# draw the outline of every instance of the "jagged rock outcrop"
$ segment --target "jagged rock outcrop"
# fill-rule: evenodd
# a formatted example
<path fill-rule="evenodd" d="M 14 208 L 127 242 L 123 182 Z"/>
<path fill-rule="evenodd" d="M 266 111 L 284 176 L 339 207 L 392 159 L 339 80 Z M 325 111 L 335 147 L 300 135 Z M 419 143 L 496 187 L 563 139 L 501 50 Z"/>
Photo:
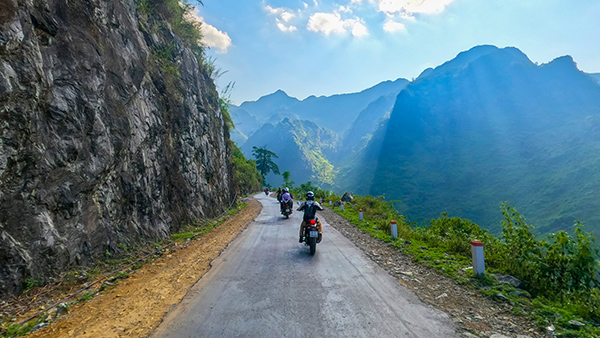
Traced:
<path fill-rule="evenodd" d="M 219 214 L 231 201 L 231 164 L 227 133 L 220 110 L 214 83 L 200 68 L 193 52 L 186 48 L 165 22 L 160 30 L 145 29 L 139 19 L 135 1 L 0 0 L 0 295 L 19 292 L 25 279 L 43 279 L 75 266 L 88 265 L 96 258 L 119 250 L 119 243 L 129 245 L 145 239 L 161 239 L 179 227 L 194 220 Z M 159 52 L 168 47 L 172 58 L 168 66 L 161 65 Z"/>

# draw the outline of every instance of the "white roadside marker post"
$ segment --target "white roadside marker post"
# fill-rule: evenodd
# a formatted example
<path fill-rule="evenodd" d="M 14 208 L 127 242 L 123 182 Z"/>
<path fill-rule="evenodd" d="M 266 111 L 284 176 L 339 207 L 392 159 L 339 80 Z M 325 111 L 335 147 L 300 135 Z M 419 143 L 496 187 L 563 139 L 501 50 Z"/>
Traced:
<path fill-rule="evenodd" d="M 473 271 L 474 275 L 485 274 L 485 265 L 484 258 L 483 243 L 478 240 L 472 240 L 471 243 L 472 253 L 472 257 Z"/>
<path fill-rule="evenodd" d="M 341 207 L 341 211 L 344 211 L 344 202 L 342 202 L 340 206 Z"/>
<path fill-rule="evenodd" d="M 330 199 L 329 201 L 329 205 L 331 208 L 332 204 L 332 202 Z"/>
<path fill-rule="evenodd" d="M 391 234 L 394 239 L 398 238 L 397 227 L 397 222 L 394 220 L 392 220 L 391 223 Z"/>
<path fill-rule="evenodd" d="M 359 211 L 359 221 L 363 221 L 363 211 L 361 208 Z"/>

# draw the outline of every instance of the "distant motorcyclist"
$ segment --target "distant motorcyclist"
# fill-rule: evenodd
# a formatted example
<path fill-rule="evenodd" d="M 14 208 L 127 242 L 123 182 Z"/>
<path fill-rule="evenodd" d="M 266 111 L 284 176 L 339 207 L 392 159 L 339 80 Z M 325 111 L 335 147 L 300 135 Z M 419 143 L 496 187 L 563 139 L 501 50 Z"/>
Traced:
<path fill-rule="evenodd" d="M 314 201 L 314 193 L 310 190 L 306 195 L 306 202 L 303 202 L 297 210 L 298 211 L 304 211 L 303 220 L 300 227 L 299 242 L 302 243 L 304 239 L 303 237 L 304 233 L 304 229 L 310 220 L 316 219 L 317 228 L 319 233 L 317 243 L 321 241 L 322 237 L 322 227 L 321 223 L 318 218 L 316 218 L 316 213 L 319 209 L 320 211 L 325 210 L 318 202 Z"/>
<path fill-rule="evenodd" d="M 293 198 L 292 194 L 289 192 L 289 188 L 286 187 L 283 191 L 282 197 L 282 201 L 286 202 L 292 200 Z"/>
<path fill-rule="evenodd" d="M 285 187 L 281 195 L 280 206 L 282 212 L 285 206 L 288 202 L 292 202 L 292 204 L 291 207 L 293 207 L 293 202 L 292 200 L 293 198 L 289 191 L 289 188 Z"/>
<path fill-rule="evenodd" d="M 283 192 L 281 188 L 278 188 L 277 193 L 277 199 L 280 203 L 282 200 L 282 196 Z"/>

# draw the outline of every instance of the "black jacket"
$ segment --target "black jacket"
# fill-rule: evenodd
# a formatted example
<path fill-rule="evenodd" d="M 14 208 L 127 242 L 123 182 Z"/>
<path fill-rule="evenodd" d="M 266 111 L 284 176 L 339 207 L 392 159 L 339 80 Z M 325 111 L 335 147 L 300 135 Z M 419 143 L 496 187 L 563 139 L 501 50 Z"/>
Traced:
<path fill-rule="evenodd" d="M 303 202 L 299 208 L 296 210 L 300 211 L 304 211 L 304 215 L 303 220 L 307 222 L 310 220 L 315 218 L 317 210 L 324 210 L 324 209 L 319 203 L 315 201 L 309 200 L 310 201 Z"/>

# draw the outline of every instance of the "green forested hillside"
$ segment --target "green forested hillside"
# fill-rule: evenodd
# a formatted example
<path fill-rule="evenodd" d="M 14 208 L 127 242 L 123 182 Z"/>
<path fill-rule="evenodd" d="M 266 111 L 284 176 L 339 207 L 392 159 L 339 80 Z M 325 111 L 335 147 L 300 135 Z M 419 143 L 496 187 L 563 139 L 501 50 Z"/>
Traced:
<path fill-rule="evenodd" d="M 341 145 L 340 152 L 341 158 L 338 160 L 345 160 L 344 156 L 351 155 L 365 145 L 376 130 L 378 125 L 385 116 L 389 114 L 393 106 L 397 94 L 390 94 L 388 95 L 382 96 L 368 105 L 359 115 L 345 134 Z"/>
<path fill-rule="evenodd" d="M 436 217 L 442 212 L 470 219 L 493 231 L 499 229 L 501 217 L 499 203 L 506 200 L 518 208 L 542 233 L 570 227 L 575 219 L 581 220 L 590 229 L 600 232 L 600 201 L 597 194 L 600 189 L 600 87 L 588 75 L 579 71 L 570 57 L 561 57 L 548 64 L 537 66 L 516 48 L 499 49 L 487 45 L 463 53 L 456 59 L 421 76 L 399 94 L 389 121 L 377 132 L 363 152 L 340 172 L 341 188 L 403 201 L 401 209 L 414 222 Z"/>
<path fill-rule="evenodd" d="M 336 170 L 328 159 L 334 155 L 339 146 L 339 138 L 337 134 L 310 121 L 292 120 L 287 118 L 275 125 L 267 123 L 251 136 L 241 148 L 247 158 L 252 158 L 252 146 L 265 147 L 277 154 L 279 158 L 274 160 L 282 171 L 290 171 L 292 175 L 291 179 L 297 182 L 314 181 L 328 188 L 332 186 Z M 267 176 L 267 182 L 274 185 L 281 185 L 282 181 L 281 177 L 271 174 Z"/>

